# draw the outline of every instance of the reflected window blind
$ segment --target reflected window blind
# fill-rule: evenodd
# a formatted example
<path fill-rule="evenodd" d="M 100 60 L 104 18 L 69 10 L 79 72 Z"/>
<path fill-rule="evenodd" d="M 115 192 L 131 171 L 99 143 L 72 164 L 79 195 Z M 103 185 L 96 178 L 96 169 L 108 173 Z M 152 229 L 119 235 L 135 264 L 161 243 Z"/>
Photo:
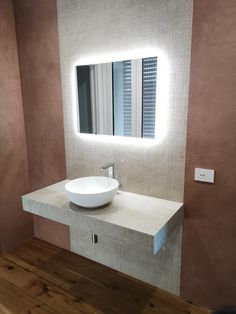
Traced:
<path fill-rule="evenodd" d="M 156 104 L 156 96 L 157 74 L 157 57 L 150 58 L 144 58 L 142 61 L 142 109 L 143 113 L 142 122 L 142 138 L 155 138 L 155 126 Z"/>
<path fill-rule="evenodd" d="M 123 61 L 123 92 L 124 116 L 124 135 L 127 136 L 131 136 L 132 134 L 132 104 L 131 93 L 132 95 L 131 88 L 131 60 L 125 60 L 127 61 Z"/>

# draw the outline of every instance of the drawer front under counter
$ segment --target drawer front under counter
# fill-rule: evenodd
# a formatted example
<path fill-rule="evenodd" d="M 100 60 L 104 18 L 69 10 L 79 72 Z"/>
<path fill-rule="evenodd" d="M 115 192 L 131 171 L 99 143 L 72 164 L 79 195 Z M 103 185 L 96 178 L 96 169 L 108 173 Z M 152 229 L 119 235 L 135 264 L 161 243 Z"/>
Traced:
<path fill-rule="evenodd" d="M 114 239 L 107 235 L 101 233 L 97 233 L 97 243 L 92 242 L 92 236 L 91 232 L 76 228 L 70 228 L 71 246 L 71 251 L 78 254 L 118 270 L 122 271 L 129 268 L 129 261 L 139 260 L 144 258 L 147 253 L 145 247 L 140 246 L 134 247 L 130 245 L 125 244 L 121 239 Z"/>
<path fill-rule="evenodd" d="M 117 244 L 117 247 L 133 247 L 137 248 L 137 250 L 148 253 L 153 254 L 154 242 L 154 237 L 149 235 L 138 232 L 135 230 L 125 228 L 118 225 L 111 224 L 106 222 L 90 219 L 84 219 L 80 217 L 80 219 L 75 219 L 71 222 L 71 226 L 70 230 L 80 230 L 81 236 L 84 235 L 84 240 L 86 244 L 92 244 L 92 236 L 93 234 L 97 235 L 98 239 L 97 245 L 92 245 L 91 248 L 103 246 L 107 247 L 110 242 Z"/>

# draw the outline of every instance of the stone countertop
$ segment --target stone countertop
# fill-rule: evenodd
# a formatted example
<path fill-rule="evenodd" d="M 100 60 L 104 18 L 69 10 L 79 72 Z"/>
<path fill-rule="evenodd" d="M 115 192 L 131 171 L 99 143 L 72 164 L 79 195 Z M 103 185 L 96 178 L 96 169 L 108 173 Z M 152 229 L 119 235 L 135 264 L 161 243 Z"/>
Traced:
<path fill-rule="evenodd" d="M 183 215 L 183 204 L 175 202 L 123 191 L 119 191 L 112 202 L 102 207 L 94 209 L 86 209 L 74 204 L 70 202 L 66 194 L 64 187 L 69 180 L 64 180 L 23 196 L 22 198 L 24 210 L 43 217 L 71 226 L 93 231 L 106 233 L 115 236 L 123 238 L 128 237 L 127 241 L 136 238 L 135 242 L 150 246 L 155 255 L 165 242 L 172 231 L 182 223 Z"/>

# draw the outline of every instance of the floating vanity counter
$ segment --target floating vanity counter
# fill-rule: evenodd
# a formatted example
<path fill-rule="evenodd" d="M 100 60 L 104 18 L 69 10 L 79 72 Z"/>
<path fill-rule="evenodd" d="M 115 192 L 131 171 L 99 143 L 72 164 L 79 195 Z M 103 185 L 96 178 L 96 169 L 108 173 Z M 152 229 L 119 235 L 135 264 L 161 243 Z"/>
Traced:
<path fill-rule="evenodd" d="M 139 247 L 148 251 L 149 253 L 156 254 L 165 243 L 167 239 L 174 230 L 181 225 L 183 217 L 183 204 L 166 200 L 120 191 L 116 195 L 112 202 L 100 208 L 94 209 L 86 209 L 78 206 L 70 202 L 67 197 L 64 187 L 68 179 L 23 196 L 23 207 L 25 211 L 68 225 L 72 228 L 81 230 L 91 234 L 91 241 L 94 240 L 94 233 L 96 241 L 102 241 L 103 237 L 109 237 L 112 241 L 117 240 L 123 245 Z"/>

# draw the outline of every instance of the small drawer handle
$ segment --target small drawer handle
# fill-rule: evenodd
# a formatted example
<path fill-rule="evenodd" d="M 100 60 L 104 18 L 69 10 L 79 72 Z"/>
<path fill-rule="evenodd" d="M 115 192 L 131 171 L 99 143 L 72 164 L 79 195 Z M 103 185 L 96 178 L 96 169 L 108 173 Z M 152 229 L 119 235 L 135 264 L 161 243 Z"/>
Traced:
<path fill-rule="evenodd" d="M 93 244 L 98 243 L 98 235 L 93 233 L 91 235 L 92 239 L 92 243 L 95 243 Z"/>

